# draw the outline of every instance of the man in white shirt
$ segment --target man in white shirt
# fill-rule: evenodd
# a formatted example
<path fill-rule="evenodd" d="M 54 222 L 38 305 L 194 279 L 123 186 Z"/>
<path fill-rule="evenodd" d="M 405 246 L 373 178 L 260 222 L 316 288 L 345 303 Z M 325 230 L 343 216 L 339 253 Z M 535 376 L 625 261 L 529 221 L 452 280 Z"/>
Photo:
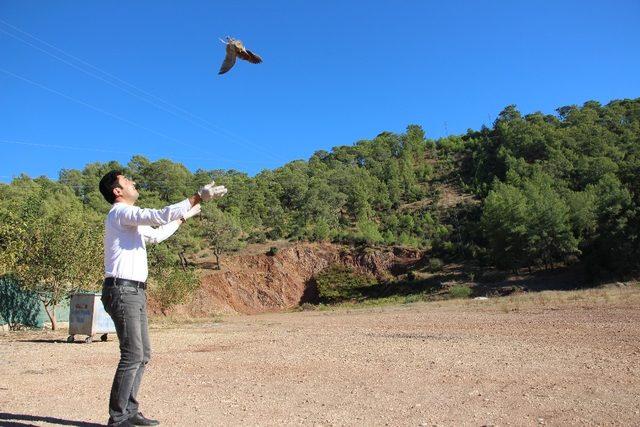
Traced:
<path fill-rule="evenodd" d="M 104 255 L 105 277 L 101 298 L 105 309 L 113 319 L 119 340 L 121 357 L 115 375 L 110 395 L 108 426 L 159 425 L 159 421 L 145 418 L 140 411 L 136 397 L 146 365 L 150 359 L 150 348 L 146 307 L 146 283 L 148 272 L 146 243 L 159 243 L 172 235 L 184 221 L 200 212 L 200 202 L 222 197 L 228 190 L 223 186 L 215 186 L 214 182 L 203 187 L 188 199 L 161 209 L 141 209 L 135 205 L 139 195 L 134 182 L 123 175 L 121 171 L 114 170 L 106 174 L 100 181 L 99 188 L 106 201 L 113 205 L 105 221 Z"/>

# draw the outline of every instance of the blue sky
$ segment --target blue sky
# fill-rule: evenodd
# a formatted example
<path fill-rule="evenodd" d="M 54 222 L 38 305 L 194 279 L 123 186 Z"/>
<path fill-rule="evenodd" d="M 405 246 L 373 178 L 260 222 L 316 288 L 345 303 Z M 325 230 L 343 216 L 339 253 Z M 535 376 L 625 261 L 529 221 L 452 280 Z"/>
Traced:
<path fill-rule="evenodd" d="M 515 103 L 522 112 L 552 112 L 559 106 L 640 96 L 640 1 L 551 1 L 529 2 L 497 1 L 317 1 L 249 1 L 245 2 L 175 1 L 28 2 L 0 0 L 0 146 L 4 160 L 0 165 L 0 181 L 4 182 L 21 173 L 56 178 L 62 168 L 81 168 L 89 162 L 115 160 L 126 163 L 134 153 L 182 162 L 190 169 L 235 169 L 253 174 L 265 168 L 274 168 L 294 159 L 306 159 L 315 151 L 371 138 L 383 131 L 402 132 L 408 124 L 421 124 L 429 137 L 435 138 L 491 123 L 504 106 Z M 227 75 L 216 75 L 225 53 L 218 37 L 235 36 L 264 58 L 264 64 L 238 63 Z"/>

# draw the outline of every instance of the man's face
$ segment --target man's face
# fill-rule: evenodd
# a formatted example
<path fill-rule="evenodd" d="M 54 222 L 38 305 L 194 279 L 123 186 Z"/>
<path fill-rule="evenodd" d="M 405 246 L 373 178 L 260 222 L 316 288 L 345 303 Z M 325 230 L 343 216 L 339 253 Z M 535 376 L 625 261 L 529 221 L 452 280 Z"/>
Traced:
<path fill-rule="evenodd" d="M 128 178 L 123 175 L 118 175 L 118 182 L 121 188 L 114 189 L 114 193 L 117 197 L 121 197 L 124 201 L 128 203 L 133 204 L 138 200 L 139 194 L 135 186 L 135 182 Z"/>

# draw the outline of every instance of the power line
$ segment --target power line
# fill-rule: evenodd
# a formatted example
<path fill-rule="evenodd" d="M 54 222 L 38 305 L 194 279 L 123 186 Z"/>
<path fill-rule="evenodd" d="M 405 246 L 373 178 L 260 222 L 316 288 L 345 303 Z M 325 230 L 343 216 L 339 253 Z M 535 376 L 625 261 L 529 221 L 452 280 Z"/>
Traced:
<path fill-rule="evenodd" d="M 181 118 L 197 126 L 210 132 L 232 138 L 256 150 L 261 152 L 276 161 L 282 161 L 282 159 L 276 158 L 269 152 L 256 145 L 209 121 L 192 113 L 189 111 L 157 96 L 145 91 L 134 85 L 87 62 L 9 23 L 0 18 L 1 23 L 65 55 L 70 58 L 119 82 L 131 88 L 176 110 L 180 111 L 182 115 L 177 114 L 159 104 L 139 95 L 136 93 L 110 81 L 95 73 L 86 70 L 52 53 L 47 51 L 20 37 L 1 29 L 0 31 L 19 41 L 28 45 L 84 73 L 102 81 L 125 92 L 126 93 L 177 117 Z M 208 125 L 204 126 L 191 118 L 194 118 Z"/>
<path fill-rule="evenodd" d="M 131 125 L 155 134 L 161 137 L 185 146 L 196 149 L 200 149 L 197 147 L 150 128 L 132 121 L 117 114 L 108 111 L 71 96 L 65 94 L 28 78 L 18 75 L 0 67 L 0 71 L 8 75 L 26 82 L 77 103 Z"/>

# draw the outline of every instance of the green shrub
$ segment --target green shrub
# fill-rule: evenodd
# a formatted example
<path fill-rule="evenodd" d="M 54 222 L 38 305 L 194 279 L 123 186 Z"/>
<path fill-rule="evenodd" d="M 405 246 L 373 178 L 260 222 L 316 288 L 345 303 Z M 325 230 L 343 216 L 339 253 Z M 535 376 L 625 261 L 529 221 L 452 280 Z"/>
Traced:
<path fill-rule="evenodd" d="M 453 254 L 455 252 L 456 246 L 453 242 L 449 241 L 446 241 L 442 243 L 442 248 L 445 252 L 449 254 Z"/>
<path fill-rule="evenodd" d="M 421 242 L 420 239 L 405 232 L 402 232 L 398 238 L 397 243 L 403 246 L 407 247 L 416 248 L 420 247 Z"/>
<path fill-rule="evenodd" d="M 473 292 L 471 288 L 467 285 L 455 285 L 450 288 L 448 292 L 449 292 L 449 295 L 453 298 L 469 298 Z"/>
<path fill-rule="evenodd" d="M 310 240 L 315 241 L 324 241 L 328 240 L 331 236 L 331 229 L 329 225 L 323 220 L 318 220 L 314 225 L 309 227 L 308 236 Z"/>
<path fill-rule="evenodd" d="M 151 280 L 153 286 L 150 288 L 150 292 L 154 299 L 159 302 L 162 311 L 163 311 L 177 304 L 184 303 L 200 285 L 198 278 L 194 271 L 190 269 L 184 270 L 177 268 L 166 268 L 160 270 Z"/>
<path fill-rule="evenodd" d="M 441 271 L 443 266 L 443 262 L 441 259 L 437 258 L 431 258 L 428 265 L 429 271 L 434 272 Z"/>
<path fill-rule="evenodd" d="M 358 231 L 355 239 L 360 243 L 369 244 L 373 244 L 382 242 L 383 238 L 380 232 L 376 223 L 370 220 L 359 220 L 356 225 Z"/>
<path fill-rule="evenodd" d="M 247 239 L 248 244 L 249 243 L 256 243 L 260 244 L 265 243 L 267 239 L 265 233 L 261 232 L 252 232 Z"/>
<path fill-rule="evenodd" d="M 324 270 L 315 277 L 319 298 L 321 302 L 333 303 L 348 300 L 363 299 L 363 289 L 376 284 L 375 279 L 367 275 L 355 271 L 349 267 L 344 266 L 334 265 Z"/>
<path fill-rule="evenodd" d="M 279 252 L 279 248 L 277 247 L 270 247 L 269 251 L 267 253 L 268 256 L 274 256 Z"/>

